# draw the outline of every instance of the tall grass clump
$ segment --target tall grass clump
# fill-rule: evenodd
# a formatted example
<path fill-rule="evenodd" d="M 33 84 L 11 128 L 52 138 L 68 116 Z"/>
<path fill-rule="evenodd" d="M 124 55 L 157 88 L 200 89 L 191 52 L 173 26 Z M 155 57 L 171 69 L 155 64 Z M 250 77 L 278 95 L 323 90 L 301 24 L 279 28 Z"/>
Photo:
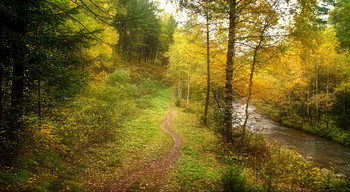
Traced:
<path fill-rule="evenodd" d="M 224 144 L 226 146 L 226 150 L 222 156 L 230 159 L 234 159 L 244 170 L 248 182 L 250 186 L 255 186 L 256 189 L 267 191 L 348 191 L 349 187 L 348 182 L 343 178 L 337 178 L 337 177 L 333 170 L 320 169 L 313 161 L 305 159 L 294 151 L 281 146 L 276 142 L 266 140 L 263 135 L 252 133 L 247 135 L 246 141 L 244 146 L 241 146 L 240 142 L 228 145 Z"/>
<path fill-rule="evenodd" d="M 240 175 L 242 174 L 242 171 L 237 165 L 233 164 L 229 164 L 224 170 L 221 177 L 222 187 L 224 192 L 240 192 L 249 191 L 248 188 L 248 184 L 247 180 L 244 176 Z"/>

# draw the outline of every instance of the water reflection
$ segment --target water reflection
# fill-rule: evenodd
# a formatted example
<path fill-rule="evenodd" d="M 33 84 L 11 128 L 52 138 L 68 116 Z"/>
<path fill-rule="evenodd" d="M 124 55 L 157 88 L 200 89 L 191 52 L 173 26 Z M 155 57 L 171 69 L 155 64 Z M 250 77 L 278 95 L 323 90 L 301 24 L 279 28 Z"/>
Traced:
<path fill-rule="evenodd" d="M 264 133 L 268 139 L 273 139 L 285 146 L 292 148 L 305 158 L 313 160 L 321 165 L 321 166 L 326 168 L 335 167 L 336 172 L 345 174 L 349 180 L 350 176 L 350 148 L 344 146 L 321 137 L 316 136 L 297 129 L 289 128 L 281 126 L 277 123 L 271 120 L 256 112 L 255 107 L 251 106 L 249 109 L 250 114 L 250 118 L 248 122 L 248 125 L 251 131 Z M 235 116 L 239 119 L 243 119 L 245 115 L 244 114 L 244 106 L 240 103 L 235 103 L 234 105 L 235 111 L 236 109 Z M 239 121 L 239 123 L 243 124 L 243 121 Z"/>

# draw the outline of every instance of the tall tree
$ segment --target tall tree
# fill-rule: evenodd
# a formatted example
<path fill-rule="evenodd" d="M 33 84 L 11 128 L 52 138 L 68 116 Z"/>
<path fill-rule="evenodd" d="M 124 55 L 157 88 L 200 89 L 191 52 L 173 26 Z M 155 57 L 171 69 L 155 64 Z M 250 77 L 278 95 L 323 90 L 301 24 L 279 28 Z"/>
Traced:
<path fill-rule="evenodd" d="M 208 112 L 210 93 L 210 56 L 210 32 L 209 21 L 210 23 L 209 16 L 209 12 L 207 9 L 206 14 L 206 53 L 207 59 L 206 57 L 207 65 L 207 79 L 206 96 L 205 102 L 204 117 L 204 124 L 207 125 L 208 119 Z"/>
<path fill-rule="evenodd" d="M 227 54 L 226 69 L 225 68 L 226 73 L 225 88 L 225 105 L 224 126 L 225 126 L 224 131 L 225 135 L 224 135 L 227 142 L 232 142 L 232 125 L 233 105 L 233 91 L 232 87 L 233 73 L 233 67 L 234 63 L 236 60 L 236 30 L 238 17 L 237 13 L 241 10 L 237 10 L 238 6 L 236 0 L 229 0 L 229 26 Z"/>
<path fill-rule="evenodd" d="M 95 59 L 100 61 L 104 60 L 96 57 L 88 61 L 90 54 L 88 54 L 93 39 L 100 43 L 107 44 L 106 41 L 102 40 L 103 35 L 99 35 L 102 31 L 99 24 L 104 22 L 99 19 L 96 10 L 102 11 L 102 7 L 97 7 L 99 2 L 92 2 L 89 4 L 84 1 L 72 1 L 68 0 L 58 1 L 41 1 L 33 0 L 28 1 L 16 0 L 12 1 L 0 1 L 1 18 L 0 23 L 1 59 L 0 63 L 1 69 L 1 79 L 0 83 L 1 89 L 0 138 L 5 141 L 1 143 L 1 155 L 15 154 L 15 147 L 21 142 L 20 133 L 24 132 L 23 118 L 31 117 L 36 114 L 32 119 L 41 119 L 43 115 L 42 110 L 48 111 L 61 102 L 64 102 L 78 92 L 85 79 L 87 72 L 86 68 L 91 61 Z M 93 16 L 99 22 L 89 22 L 98 25 L 92 26 L 88 22 Z"/>
<path fill-rule="evenodd" d="M 350 0 L 340 0 L 335 4 L 335 8 L 331 11 L 330 16 L 330 18 L 331 22 L 336 30 L 337 34 L 337 38 L 338 37 L 342 47 L 345 48 L 350 49 Z"/>
<path fill-rule="evenodd" d="M 189 34 L 177 31 L 174 37 L 174 44 L 170 46 L 169 52 L 167 53 L 169 57 L 168 75 L 173 81 L 178 83 L 178 97 L 180 100 L 182 96 L 182 92 L 187 94 L 186 100 L 187 98 L 187 107 L 189 107 L 191 86 L 201 81 L 204 71 L 203 65 L 205 60 L 203 57 L 205 51 L 201 45 L 202 45 L 194 32 Z M 187 87 L 187 92 L 183 91 L 182 87 Z M 185 81 L 187 85 L 183 85 Z"/>
<path fill-rule="evenodd" d="M 248 40 L 251 45 L 253 45 L 251 63 L 250 68 L 250 72 L 248 86 L 248 91 L 245 106 L 245 117 L 242 129 L 241 146 L 244 146 L 245 136 L 246 129 L 249 116 L 249 103 L 251 99 L 252 95 L 253 87 L 253 81 L 254 75 L 257 65 L 261 65 L 264 63 L 263 59 L 268 60 L 276 54 L 273 54 L 270 58 L 265 55 L 269 55 L 263 51 L 279 46 L 275 44 L 276 39 L 275 34 L 272 34 L 271 29 L 278 24 L 279 15 L 278 14 L 279 0 L 274 1 L 261 1 L 257 7 L 255 5 L 257 13 L 253 16 L 255 21 L 253 25 L 249 26 L 250 30 L 249 36 L 254 37 Z M 274 49 L 275 53 L 279 50 Z M 261 57 L 264 53 L 265 57 Z"/>
<path fill-rule="evenodd" d="M 126 14 L 120 13 L 116 15 L 114 24 L 120 35 L 120 40 L 118 43 L 118 49 L 123 49 L 124 51 L 128 51 L 130 61 L 132 54 L 134 52 L 140 63 L 142 56 L 145 60 L 150 60 L 154 57 L 159 46 L 160 25 L 160 21 L 157 15 L 157 7 L 151 1 L 147 0 L 123 0 L 119 3 L 125 9 Z"/>
<path fill-rule="evenodd" d="M 210 89 L 211 85 L 210 80 L 210 64 L 211 66 L 210 59 L 210 32 L 211 34 L 210 27 L 211 29 L 210 24 L 211 25 L 216 14 L 214 10 L 217 10 L 217 6 L 215 6 L 215 1 L 211 0 L 205 0 L 189 1 L 179 0 L 181 8 L 185 8 L 188 10 L 197 17 L 199 15 L 204 18 L 205 22 L 203 25 L 205 26 L 205 31 L 206 39 L 205 37 L 206 51 L 206 63 L 207 63 L 206 67 L 207 71 L 206 78 L 207 85 L 206 86 L 205 107 L 204 106 L 203 122 L 206 126 L 207 125 L 208 117 L 208 113 L 210 94 Z"/>
<path fill-rule="evenodd" d="M 165 12 L 162 16 L 160 25 L 160 29 L 159 44 L 157 48 L 157 53 L 160 52 L 156 56 L 154 63 L 156 64 L 156 58 L 157 60 L 158 56 L 160 61 L 163 66 L 167 66 L 169 62 L 169 57 L 166 56 L 166 54 L 169 50 L 170 45 L 174 42 L 174 34 L 178 24 L 173 15 L 171 15 Z"/>

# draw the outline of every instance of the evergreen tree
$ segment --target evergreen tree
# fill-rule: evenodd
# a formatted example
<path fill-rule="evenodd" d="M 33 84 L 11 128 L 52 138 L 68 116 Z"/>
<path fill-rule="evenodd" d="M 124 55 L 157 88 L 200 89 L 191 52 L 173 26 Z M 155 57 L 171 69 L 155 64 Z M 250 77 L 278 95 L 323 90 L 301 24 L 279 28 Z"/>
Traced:
<path fill-rule="evenodd" d="M 336 30 L 337 34 L 337 38 L 338 37 L 342 47 L 345 48 L 350 49 L 350 0 L 339 0 L 335 5 L 335 7 L 330 14 L 330 20 Z"/>

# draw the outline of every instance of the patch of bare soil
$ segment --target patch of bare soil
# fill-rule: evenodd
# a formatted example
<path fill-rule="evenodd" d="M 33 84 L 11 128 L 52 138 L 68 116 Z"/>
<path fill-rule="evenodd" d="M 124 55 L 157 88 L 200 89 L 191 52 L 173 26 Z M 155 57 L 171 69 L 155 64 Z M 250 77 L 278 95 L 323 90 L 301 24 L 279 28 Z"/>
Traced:
<path fill-rule="evenodd" d="M 173 103 L 169 103 L 169 110 L 166 114 L 165 120 L 160 124 L 160 128 L 165 132 L 171 136 L 173 140 L 173 145 L 169 152 L 161 157 L 157 160 L 151 163 L 146 165 L 139 170 L 128 173 L 118 180 L 111 185 L 106 191 L 119 191 L 121 192 L 128 191 L 131 185 L 136 181 L 142 177 L 147 175 L 147 181 L 151 182 L 145 185 L 153 188 L 162 182 L 163 179 L 166 178 L 168 170 L 170 170 L 177 160 L 179 156 L 180 148 L 181 150 L 182 141 L 180 137 L 176 133 L 170 129 L 170 123 L 174 115 L 174 108 Z"/>

